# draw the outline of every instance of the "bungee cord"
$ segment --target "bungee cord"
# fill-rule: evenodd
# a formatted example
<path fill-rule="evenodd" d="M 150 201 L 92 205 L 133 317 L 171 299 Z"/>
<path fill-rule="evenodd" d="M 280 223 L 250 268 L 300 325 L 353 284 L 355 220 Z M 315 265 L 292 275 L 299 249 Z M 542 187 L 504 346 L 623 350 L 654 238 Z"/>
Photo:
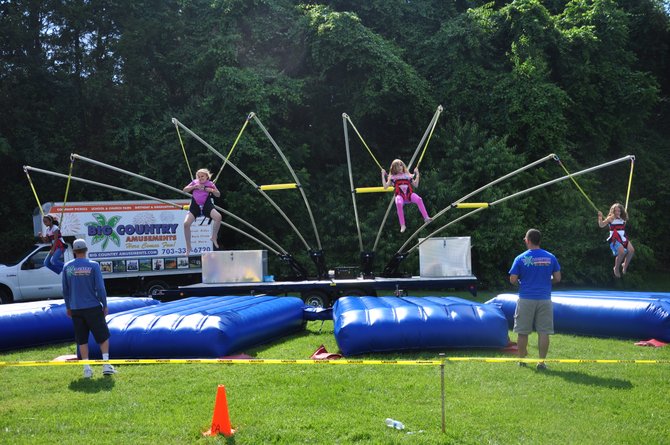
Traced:
<path fill-rule="evenodd" d="M 289 225 L 293 230 L 306 248 L 307 250 L 311 250 L 311 248 L 295 225 L 285 213 L 265 191 L 233 163 L 228 159 L 227 164 L 248 182 L 254 188 L 263 196 L 267 199 L 269 203 L 273 206 Z M 173 122 L 178 125 L 213 153 L 222 159 L 227 159 L 212 146 L 189 128 L 175 118 L 173 118 Z"/>
<path fill-rule="evenodd" d="M 493 207 L 507 201 L 545 187 L 594 171 L 628 160 L 634 159 L 634 155 L 629 155 L 612 161 L 607 162 L 566 175 L 537 185 L 506 196 L 490 203 L 485 207 L 479 207 L 444 225 L 428 235 L 414 246 L 405 252 L 399 251 L 396 256 L 400 255 L 403 259 L 408 255 L 420 247 L 424 242 L 433 237 L 451 225 L 477 213 L 487 208 Z"/>
<path fill-rule="evenodd" d="M 76 154 L 72 154 L 71 156 L 77 159 L 124 174 L 162 187 L 190 198 L 192 195 L 182 190 L 144 176 L 92 159 Z M 282 254 L 287 254 L 288 252 L 270 237 L 250 223 L 229 211 L 219 206 L 215 206 L 215 208 L 223 213 L 248 227 L 263 237 L 269 242 L 273 244 Z"/>
<path fill-rule="evenodd" d="M 364 252 L 362 237 L 356 199 L 355 195 L 361 193 L 393 192 L 393 189 L 381 187 L 368 187 L 356 188 L 354 184 L 350 148 L 350 140 L 348 131 L 348 127 L 351 126 L 365 148 L 381 171 L 385 170 L 384 169 L 352 121 L 348 114 L 342 113 L 344 136 L 350 187 L 351 192 L 360 251 L 368 256 L 372 256 L 376 249 L 384 226 L 394 202 L 393 197 L 390 201 L 383 218 L 379 229 L 371 252 Z M 440 104 L 435 112 L 418 145 L 408 165 L 409 170 L 416 159 L 420 155 L 417 168 L 425 154 L 432 136 L 436 127 L 439 116 L 443 112 L 443 108 Z"/>
<path fill-rule="evenodd" d="M 126 193 L 146 199 L 163 203 L 180 209 L 184 207 L 180 204 L 145 194 L 107 184 L 102 183 L 74 176 L 71 176 L 72 180 L 92 185 L 101 187 L 120 192 Z M 245 236 L 268 249 L 270 251 L 281 257 L 283 255 L 272 247 L 255 237 L 232 225 L 222 222 L 223 225 Z M 24 166 L 24 170 L 28 170 L 53 176 L 63 178 L 68 178 L 68 175 L 28 166 Z"/>

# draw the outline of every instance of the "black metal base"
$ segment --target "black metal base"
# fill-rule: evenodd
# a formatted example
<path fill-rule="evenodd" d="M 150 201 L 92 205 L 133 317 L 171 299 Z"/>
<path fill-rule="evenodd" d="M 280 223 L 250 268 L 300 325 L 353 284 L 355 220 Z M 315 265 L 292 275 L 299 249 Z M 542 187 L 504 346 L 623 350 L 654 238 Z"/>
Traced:
<path fill-rule="evenodd" d="M 323 250 L 310 250 L 309 255 L 316 267 L 317 271 L 317 278 L 320 280 L 328 278 L 328 270 L 325 262 L 325 258 Z"/>
<path fill-rule="evenodd" d="M 304 280 L 308 279 L 308 273 L 303 266 L 298 263 L 290 254 L 280 255 L 281 260 L 288 264 L 293 271 L 296 275 L 295 280 Z"/>
<path fill-rule="evenodd" d="M 363 278 L 368 279 L 374 278 L 374 273 L 373 275 L 372 269 L 374 261 L 375 253 L 373 252 L 361 252 L 360 255 L 361 267 L 361 271 Z"/>
<path fill-rule="evenodd" d="M 382 276 L 388 278 L 397 278 L 403 276 L 398 270 L 401 262 L 407 257 L 408 253 L 403 252 L 401 253 L 396 253 L 393 257 L 385 267 L 382 273 Z"/>

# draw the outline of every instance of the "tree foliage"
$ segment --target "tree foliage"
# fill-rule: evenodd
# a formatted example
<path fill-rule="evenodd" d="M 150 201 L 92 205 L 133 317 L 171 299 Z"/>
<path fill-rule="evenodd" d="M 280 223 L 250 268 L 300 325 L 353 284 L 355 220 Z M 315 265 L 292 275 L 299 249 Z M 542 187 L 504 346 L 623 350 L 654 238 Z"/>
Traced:
<path fill-rule="evenodd" d="M 421 166 L 421 193 L 432 215 L 474 190 L 553 152 L 571 172 L 634 153 L 636 157 L 628 226 L 638 251 L 630 282 L 640 284 L 648 272 L 667 271 L 670 257 L 665 239 L 670 227 L 665 212 L 670 201 L 669 163 L 670 20 L 666 1 L 588 0 L 465 2 L 418 1 L 164 0 L 45 1 L 17 0 L 0 2 L 0 161 L 4 165 L 2 214 L 5 236 L 15 240 L 4 252 L 12 257 L 32 241 L 30 216 L 36 204 L 21 167 L 26 164 L 66 174 L 72 152 L 150 177 L 180 189 L 190 177 L 171 118 L 177 118 L 220 152 L 215 154 L 182 131 L 185 151 L 192 169 L 206 167 L 218 172 L 250 112 L 255 112 L 295 169 L 310 203 L 329 265 L 358 265 L 358 246 L 343 139 L 342 113 L 348 113 L 384 169 L 398 156 L 408 162 L 438 104 L 445 108 Z M 610 279 L 611 262 L 593 209 L 569 180 L 507 201 L 448 227 L 440 236 L 472 236 L 475 272 L 486 285 L 500 284 L 528 226 L 545 232 L 545 246 L 556 253 L 563 264 L 565 281 L 577 285 L 606 284 Z M 228 165 L 220 176 L 224 207 L 262 229 L 306 264 L 310 261 L 301 236 L 313 250 L 317 244 L 306 208 L 298 193 L 280 192 L 271 195 L 301 235 L 247 182 Z M 230 160 L 258 185 L 293 181 L 278 152 L 253 120 L 240 137 Z M 581 186 L 603 212 L 613 202 L 626 200 L 628 168 L 624 163 L 577 178 Z M 566 174 L 553 159 L 485 190 L 471 200 L 490 202 Z M 79 162 L 74 166 L 74 174 L 164 198 L 175 198 L 160 187 Z M 366 250 L 371 248 L 389 201 L 389 195 L 358 197 L 360 224 Z M 359 139 L 350 131 L 353 174 L 357 187 L 379 184 L 379 169 Z M 379 270 L 403 243 L 392 208 L 376 253 Z M 65 183 L 57 178 L 32 175 L 41 201 L 62 201 Z M 117 192 L 75 184 L 69 200 L 134 199 Z M 254 242 L 226 228 L 221 234 L 225 248 L 255 248 Z M 421 224 L 417 211 L 407 208 L 409 234 Z M 461 210 L 451 209 L 435 223 L 435 229 L 461 215 Z M 406 260 L 406 269 L 415 273 L 419 259 L 414 254 Z"/>

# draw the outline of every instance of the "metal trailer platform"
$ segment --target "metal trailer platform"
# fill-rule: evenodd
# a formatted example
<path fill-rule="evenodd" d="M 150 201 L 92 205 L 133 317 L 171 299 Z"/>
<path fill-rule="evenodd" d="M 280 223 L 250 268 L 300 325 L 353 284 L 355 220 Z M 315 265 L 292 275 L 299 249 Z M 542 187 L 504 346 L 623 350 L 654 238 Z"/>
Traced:
<path fill-rule="evenodd" d="M 292 281 L 248 282 L 220 283 L 212 284 L 197 284 L 180 287 L 174 290 L 164 290 L 153 297 L 159 300 L 164 301 L 171 301 L 194 296 L 257 295 L 278 295 L 292 293 L 299 293 L 306 304 L 318 307 L 329 307 L 338 298 L 342 296 L 377 296 L 378 291 L 387 291 L 386 295 L 406 295 L 408 290 L 466 290 L 476 297 L 476 290 L 477 278 L 471 275 L 467 276 L 431 278 L 417 276 L 402 278 L 366 278 Z"/>

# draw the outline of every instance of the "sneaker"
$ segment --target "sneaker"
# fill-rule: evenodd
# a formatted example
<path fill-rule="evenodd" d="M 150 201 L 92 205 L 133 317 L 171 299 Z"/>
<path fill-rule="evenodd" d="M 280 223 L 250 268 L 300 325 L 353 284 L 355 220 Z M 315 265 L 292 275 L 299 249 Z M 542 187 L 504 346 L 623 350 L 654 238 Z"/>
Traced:
<path fill-rule="evenodd" d="M 403 233 L 405 232 L 406 228 L 406 226 L 402 225 L 401 224 L 400 232 Z"/>
<path fill-rule="evenodd" d="M 113 366 L 113 365 L 108 364 L 104 364 L 103 367 L 103 375 L 107 376 L 112 375 L 117 373 L 117 372 Z"/>
<path fill-rule="evenodd" d="M 90 368 L 84 368 L 83 376 L 85 379 L 89 379 L 93 377 L 93 369 L 89 367 Z"/>
<path fill-rule="evenodd" d="M 527 367 L 527 363 L 525 362 L 518 362 L 518 366 L 521 367 L 525 367 L 523 368 Z"/>
<path fill-rule="evenodd" d="M 542 362 L 538 362 L 536 368 L 538 371 L 548 370 L 546 363 Z"/>

